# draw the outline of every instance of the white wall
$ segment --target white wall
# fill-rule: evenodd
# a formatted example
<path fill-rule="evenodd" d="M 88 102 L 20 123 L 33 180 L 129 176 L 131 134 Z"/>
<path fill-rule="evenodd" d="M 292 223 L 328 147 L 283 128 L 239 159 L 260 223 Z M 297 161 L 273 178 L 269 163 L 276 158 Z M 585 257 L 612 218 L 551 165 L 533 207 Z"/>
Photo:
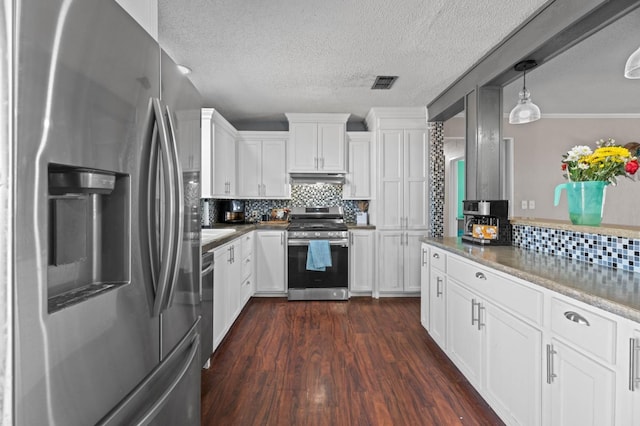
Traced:
<path fill-rule="evenodd" d="M 587 145 L 595 149 L 595 141 L 602 138 L 613 138 L 622 145 L 632 141 L 640 142 L 640 118 L 585 118 L 544 118 L 536 122 L 522 125 L 511 125 L 505 120 L 503 127 L 503 138 L 514 137 L 514 216 L 521 217 L 568 220 L 566 197 L 564 192 L 559 207 L 553 207 L 554 186 L 566 182 L 560 170 L 562 155 L 576 145 Z M 625 178 L 619 178 L 617 187 L 607 187 L 603 223 L 640 226 L 640 182 L 631 181 Z M 464 118 L 456 117 L 445 122 L 444 137 L 464 137 Z M 535 200 L 536 210 L 521 210 L 521 200 Z"/>

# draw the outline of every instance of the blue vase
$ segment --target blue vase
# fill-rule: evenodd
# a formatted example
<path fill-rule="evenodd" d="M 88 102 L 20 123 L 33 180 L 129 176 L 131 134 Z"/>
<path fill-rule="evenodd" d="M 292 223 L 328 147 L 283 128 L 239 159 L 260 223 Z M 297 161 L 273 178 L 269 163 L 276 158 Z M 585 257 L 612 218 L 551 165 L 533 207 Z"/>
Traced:
<path fill-rule="evenodd" d="M 602 220 L 604 200 L 604 193 L 607 182 L 603 181 L 586 181 L 582 182 L 570 182 L 558 185 L 555 189 L 554 206 L 558 205 L 562 189 L 566 189 L 567 193 L 569 216 L 572 223 L 578 225 L 599 226 Z"/>

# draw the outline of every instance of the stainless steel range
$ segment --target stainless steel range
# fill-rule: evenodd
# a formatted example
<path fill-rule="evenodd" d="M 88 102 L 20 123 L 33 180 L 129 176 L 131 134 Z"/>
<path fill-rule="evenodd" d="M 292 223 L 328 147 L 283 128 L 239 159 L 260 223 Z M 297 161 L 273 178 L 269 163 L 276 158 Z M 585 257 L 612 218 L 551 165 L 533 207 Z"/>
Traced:
<path fill-rule="evenodd" d="M 291 209 L 290 218 L 291 222 L 288 228 L 288 300 L 348 300 L 349 243 L 348 232 L 344 219 L 342 207 L 295 207 Z"/>

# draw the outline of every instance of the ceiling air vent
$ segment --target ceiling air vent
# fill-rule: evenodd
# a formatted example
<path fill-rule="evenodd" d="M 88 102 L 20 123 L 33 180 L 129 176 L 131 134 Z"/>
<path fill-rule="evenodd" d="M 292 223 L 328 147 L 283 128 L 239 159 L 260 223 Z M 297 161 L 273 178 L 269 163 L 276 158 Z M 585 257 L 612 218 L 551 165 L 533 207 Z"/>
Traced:
<path fill-rule="evenodd" d="M 398 76 L 377 76 L 375 81 L 371 89 L 375 90 L 382 89 L 390 89 L 394 82 L 397 80 Z"/>

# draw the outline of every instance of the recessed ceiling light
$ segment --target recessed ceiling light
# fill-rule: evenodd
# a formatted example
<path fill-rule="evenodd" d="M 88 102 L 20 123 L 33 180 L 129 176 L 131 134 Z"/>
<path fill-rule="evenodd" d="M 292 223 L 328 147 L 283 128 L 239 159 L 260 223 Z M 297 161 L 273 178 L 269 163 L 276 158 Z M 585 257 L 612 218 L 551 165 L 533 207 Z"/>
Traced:
<path fill-rule="evenodd" d="M 370 88 L 373 90 L 383 90 L 390 89 L 391 87 L 398 78 L 398 76 L 377 76 L 375 81 L 372 87 Z"/>
<path fill-rule="evenodd" d="M 192 72 L 191 68 L 188 67 L 183 65 L 177 65 L 178 70 L 184 75 L 187 75 L 191 73 Z"/>

